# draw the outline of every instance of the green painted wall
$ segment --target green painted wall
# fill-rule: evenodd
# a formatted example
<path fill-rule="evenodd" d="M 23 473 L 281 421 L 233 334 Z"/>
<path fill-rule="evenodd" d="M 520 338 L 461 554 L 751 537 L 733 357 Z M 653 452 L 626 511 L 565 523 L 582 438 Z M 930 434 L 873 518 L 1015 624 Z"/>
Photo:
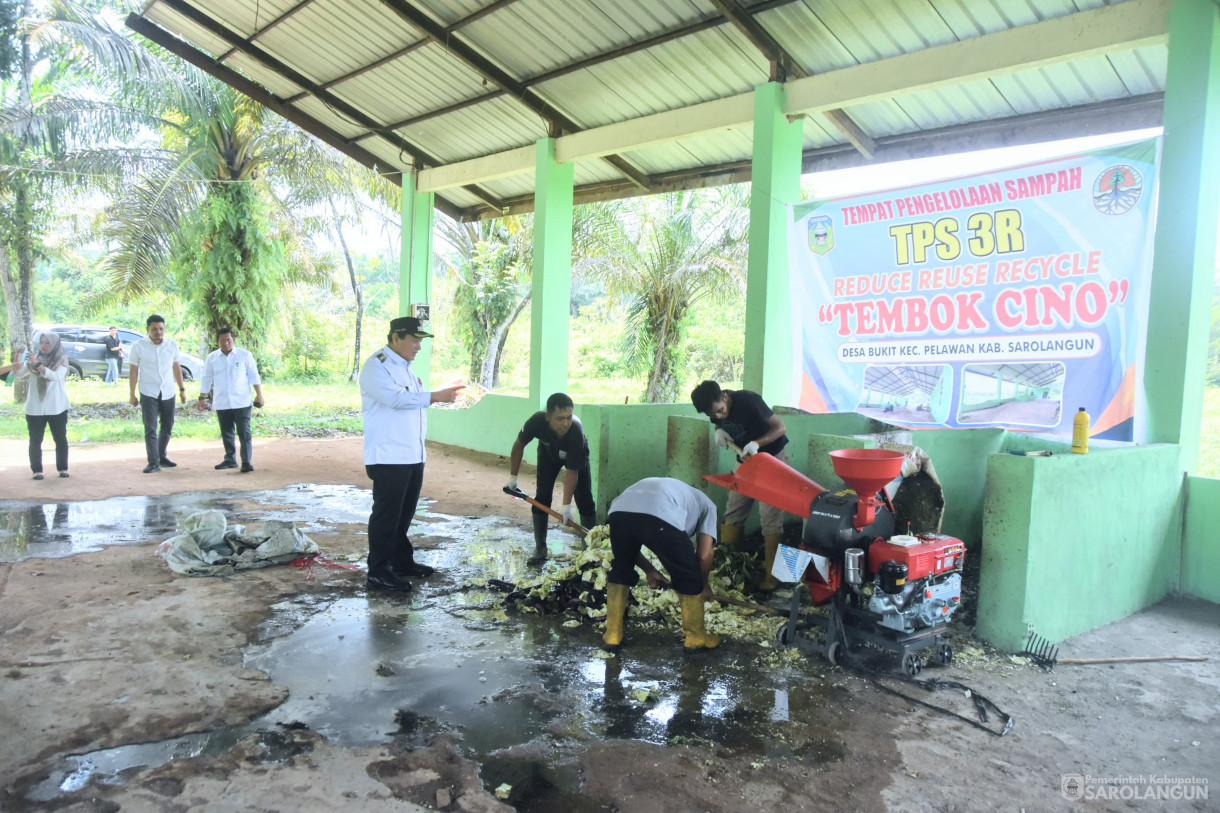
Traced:
<path fill-rule="evenodd" d="M 527 398 L 492 394 L 485 396 L 470 408 L 460 409 L 433 407 L 428 410 L 428 440 L 478 451 L 508 456 L 513 443 L 525 420 L 537 410 Z M 533 452 L 527 449 L 526 458 L 529 463 L 534 463 Z M 574 412 L 581 408 L 578 404 Z"/>
<path fill-rule="evenodd" d="M 977 629 L 981 637 L 1003 650 L 1021 650 L 1031 629 L 1054 643 L 1117 620 L 1160 600 L 1176 588 L 1181 558 L 1182 477 L 1178 446 L 1166 445 L 1107 450 L 1086 455 L 1031 457 L 997 454 L 988 457 L 983 514 L 983 545 Z"/>
<path fill-rule="evenodd" d="M 1146 418 L 1148 442 L 1181 444 L 1183 469 L 1194 473 L 1197 465 L 1217 240 L 1216 224 L 1220 211 L 1217 192 L 1220 182 L 1220 88 L 1220 9 L 1214 0 L 1174 0 L 1169 17 L 1169 33 L 1163 120 L 1164 135 L 1149 304 L 1143 384 L 1147 400 Z"/>
<path fill-rule="evenodd" d="M 1220 603 L 1220 480 L 1201 477 L 1189 477 L 1187 484 L 1187 498 L 1180 592 L 1189 595 Z"/>
<path fill-rule="evenodd" d="M 604 405 L 576 404 L 574 410 L 589 440 L 594 496 L 597 502 L 599 521 L 604 520 L 610 501 L 629 485 L 644 477 L 665 475 L 667 466 L 667 420 L 672 415 L 696 415 L 690 404 L 630 405 Z M 469 409 L 432 408 L 428 415 L 428 438 L 432 441 L 507 457 L 522 425 L 537 410 L 528 398 L 492 394 L 485 397 Z M 536 460 L 536 444 L 526 449 L 525 461 L 532 465 Z M 701 419 L 706 432 L 707 420 Z"/>
<path fill-rule="evenodd" d="M 756 88 L 751 171 L 752 191 L 750 203 L 749 250 L 746 291 L 744 384 L 747 389 L 760 393 L 769 404 L 786 403 L 793 400 L 794 382 L 788 247 L 791 214 L 786 205 L 799 201 L 804 122 L 789 120 L 785 113 L 785 93 L 781 83 L 772 82 Z"/>
<path fill-rule="evenodd" d="M 411 303 L 431 303 L 431 295 L 434 212 L 435 194 L 416 192 L 415 173 L 403 173 L 402 180 L 400 211 L 401 245 L 400 249 L 399 316 L 412 316 Z M 425 340 L 411 365 L 426 387 L 430 385 L 430 368 L 431 342 Z M 389 327 L 388 322 L 378 333 L 377 343 L 384 343 Z"/>
<path fill-rule="evenodd" d="M 548 397 L 555 392 L 565 392 L 568 388 L 569 310 L 571 298 L 571 273 L 574 164 L 555 162 L 555 139 L 545 138 L 536 143 L 535 202 L 531 289 L 530 400 L 537 409 L 544 409 Z"/>

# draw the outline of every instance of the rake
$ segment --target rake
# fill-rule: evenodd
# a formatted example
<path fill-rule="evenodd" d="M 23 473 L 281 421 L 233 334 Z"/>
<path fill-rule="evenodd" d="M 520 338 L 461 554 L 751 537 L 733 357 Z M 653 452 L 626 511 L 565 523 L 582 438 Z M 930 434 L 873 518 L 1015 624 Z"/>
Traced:
<path fill-rule="evenodd" d="M 1025 650 L 1022 655 L 1030 657 L 1033 662 L 1039 666 L 1049 669 L 1053 669 L 1058 659 L 1058 646 L 1052 644 L 1046 639 L 1031 631 L 1027 640 Z"/>

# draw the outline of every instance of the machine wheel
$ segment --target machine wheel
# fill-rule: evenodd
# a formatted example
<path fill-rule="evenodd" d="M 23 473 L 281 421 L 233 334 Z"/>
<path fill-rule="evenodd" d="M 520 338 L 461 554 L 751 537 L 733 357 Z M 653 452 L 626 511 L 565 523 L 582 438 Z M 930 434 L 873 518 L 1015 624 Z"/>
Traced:
<path fill-rule="evenodd" d="M 947 666 L 951 664 L 953 660 L 953 649 L 948 643 L 941 643 L 935 648 L 934 655 L 935 662 L 942 666 Z"/>
<path fill-rule="evenodd" d="M 66 378 L 69 380 L 84 380 L 84 375 L 82 370 L 78 365 L 70 363 L 68 372 Z"/>
<path fill-rule="evenodd" d="M 794 643 L 793 636 L 790 635 L 789 630 L 789 624 L 786 622 L 779 627 L 776 633 L 776 639 L 779 644 L 785 646 Z"/>
<path fill-rule="evenodd" d="M 839 666 L 843 661 L 843 652 L 841 643 L 838 641 L 833 641 L 827 645 L 825 653 L 826 658 L 832 665 Z"/>
<path fill-rule="evenodd" d="M 921 656 L 917 653 L 908 653 L 903 657 L 902 666 L 904 673 L 911 677 L 915 677 L 921 672 L 923 664 Z"/>

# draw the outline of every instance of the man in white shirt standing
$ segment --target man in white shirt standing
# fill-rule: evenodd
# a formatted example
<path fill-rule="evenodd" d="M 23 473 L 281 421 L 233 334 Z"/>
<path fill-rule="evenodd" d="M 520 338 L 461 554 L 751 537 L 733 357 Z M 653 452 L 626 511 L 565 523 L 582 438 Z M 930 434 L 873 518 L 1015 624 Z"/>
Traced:
<path fill-rule="evenodd" d="M 129 355 L 129 382 L 130 404 L 141 407 L 148 463 L 142 472 L 147 473 L 159 472 L 162 467 L 171 468 L 177 465 L 166 457 L 168 443 L 172 433 L 175 414 L 174 394 L 175 386 L 181 401 L 185 404 L 185 393 L 177 343 L 165 336 L 165 322 L 162 316 L 153 313 L 146 321 L 147 336 L 132 345 Z"/>
<path fill-rule="evenodd" d="M 255 359 L 246 349 L 236 347 L 232 328 L 225 326 L 217 331 L 218 349 L 208 355 L 202 372 L 200 393 L 197 406 L 200 411 L 207 409 L 207 395 L 211 392 L 211 405 L 217 414 L 225 454 L 222 462 L 213 468 L 219 470 L 236 468 L 235 451 L 235 432 L 240 439 L 241 473 L 252 472 L 252 435 L 250 427 L 251 405 L 262 408 L 264 401 L 259 373 Z M 251 398 L 251 386 L 256 394 Z"/>
<path fill-rule="evenodd" d="M 413 589 L 406 576 L 428 577 L 434 568 L 416 562 L 408 534 L 422 486 L 425 460 L 426 409 L 431 403 L 453 402 L 463 386 L 459 384 L 435 391 L 426 391 L 411 367 L 424 339 L 432 337 L 415 317 L 400 317 L 391 321 L 386 345 L 363 364 L 359 378 L 362 401 L 364 460 L 368 477 L 373 481 L 373 504 L 368 526 L 369 547 L 367 585 L 371 589 L 406 591 Z"/>

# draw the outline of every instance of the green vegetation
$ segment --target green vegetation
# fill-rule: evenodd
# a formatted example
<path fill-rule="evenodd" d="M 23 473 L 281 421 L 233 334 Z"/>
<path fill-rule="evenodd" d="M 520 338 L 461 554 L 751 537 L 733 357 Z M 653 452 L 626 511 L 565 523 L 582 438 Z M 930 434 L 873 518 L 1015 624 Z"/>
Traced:
<path fill-rule="evenodd" d="M 331 384 L 308 383 L 286 384 L 266 383 L 263 387 L 268 407 L 254 411 L 252 425 L 256 436 L 326 437 L 360 434 L 362 430 L 359 390 L 355 384 L 344 382 Z M 143 442 L 143 431 L 139 410 L 127 402 L 127 383 L 105 384 L 96 379 L 69 381 L 67 387 L 69 400 L 72 404 L 68 426 L 69 443 L 98 442 Z M 173 434 L 177 438 L 215 439 L 219 437 L 215 413 L 195 411 L 198 384 L 187 387 L 187 403 L 179 406 Z M 22 405 L 13 403 L 6 397 L 0 405 L 0 437 L 27 438 L 27 432 Z"/>

